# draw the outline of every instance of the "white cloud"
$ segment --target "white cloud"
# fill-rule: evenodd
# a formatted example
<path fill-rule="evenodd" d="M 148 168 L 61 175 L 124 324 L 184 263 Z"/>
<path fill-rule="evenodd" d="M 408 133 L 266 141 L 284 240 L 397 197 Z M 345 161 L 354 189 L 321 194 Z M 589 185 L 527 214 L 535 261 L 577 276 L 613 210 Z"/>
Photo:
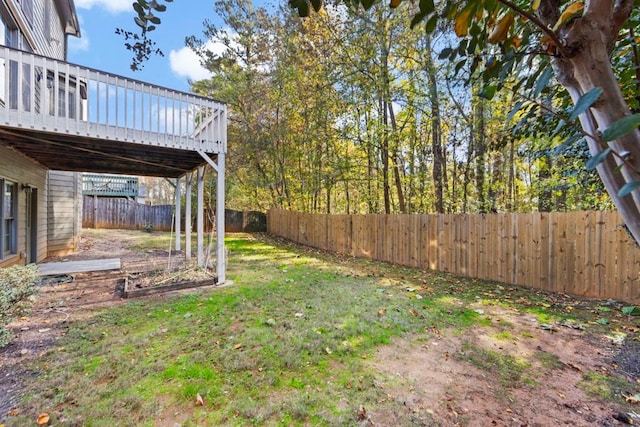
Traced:
<path fill-rule="evenodd" d="M 175 75 L 181 77 L 185 77 L 193 81 L 203 80 L 211 77 L 211 72 L 209 71 L 201 65 L 200 57 L 189 48 L 188 47 L 184 47 L 178 50 L 171 50 L 169 54 L 170 66 Z M 208 41 L 205 46 L 206 49 L 216 55 L 222 55 L 228 48 L 220 42 Z"/>
<path fill-rule="evenodd" d="M 76 0 L 75 4 L 78 8 L 87 9 L 91 9 L 94 7 L 101 7 L 107 10 L 112 13 L 118 13 L 132 10 L 132 0 Z"/>
<path fill-rule="evenodd" d="M 82 33 L 82 38 L 72 37 L 69 38 L 69 50 L 75 52 L 80 52 L 89 51 L 90 41 L 86 33 Z"/>
<path fill-rule="evenodd" d="M 211 77 L 211 73 L 201 65 L 200 60 L 197 54 L 187 47 L 184 47 L 178 50 L 171 50 L 169 54 L 170 67 L 174 74 L 180 77 L 185 77 L 193 81 L 203 80 Z"/>
<path fill-rule="evenodd" d="M 69 37 L 69 50 L 73 52 L 83 52 L 89 50 L 90 43 L 90 39 L 88 33 L 84 24 L 84 19 L 82 15 L 78 15 L 79 20 L 81 37 Z"/>

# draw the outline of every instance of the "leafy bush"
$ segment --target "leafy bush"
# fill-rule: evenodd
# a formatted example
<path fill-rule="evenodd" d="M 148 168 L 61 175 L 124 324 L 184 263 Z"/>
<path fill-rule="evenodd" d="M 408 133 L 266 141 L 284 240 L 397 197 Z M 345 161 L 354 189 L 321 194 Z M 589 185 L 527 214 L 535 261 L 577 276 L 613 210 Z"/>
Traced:
<path fill-rule="evenodd" d="M 25 310 L 29 305 L 29 299 L 37 290 L 37 266 L 33 264 L 25 266 L 23 265 L 17 265 L 6 268 L 0 268 L 0 348 L 6 346 L 10 341 L 12 337 L 11 333 L 6 327 L 10 321 Z"/>
<path fill-rule="evenodd" d="M 151 233 L 153 231 L 154 225 L 153 223 L 145 223 L 143 226 L 143 230 L 146 232 Z"/>

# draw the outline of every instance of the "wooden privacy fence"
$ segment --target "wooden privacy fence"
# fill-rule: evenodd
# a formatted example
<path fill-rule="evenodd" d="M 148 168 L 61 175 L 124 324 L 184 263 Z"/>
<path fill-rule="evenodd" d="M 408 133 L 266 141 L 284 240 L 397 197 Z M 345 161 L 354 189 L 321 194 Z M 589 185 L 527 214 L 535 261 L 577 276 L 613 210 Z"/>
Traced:
<path fill-rule="evenodd" d="M 590 297 L 617 299 L 640 304 L 640 250 L 626 232 L 619 215 L 616 211 L 552 213 L 502 214 L 390 215 L 329 215 L 301 213 L 273 209 L 268 212 L 268 232 L 306 245 L 337 252 L 410 266 L 447 272 L 469 277 L 532 287 L 550 291 Z"/>
<path fill-rule="evenodd" d="M 127 229 L 142 230 L 149 224 L 153 225 L 153 230 L 160 231 L 170 231 L 173 223 L 174 205 L 161 205 L 153 206 L 141 204 L 125 198 L 112 198 L 89 196 L 85 196 L 83 202 L 83 227 L 88 228 Z M 263 212 L 251 211 L 240 211 L 225 209 L 225 231 L 230 232 L 266 232 L 266 216 Z M 211 231 L 213 215 L 205 214 L 205 231 Z M 184 227 L 184 216 L 181 223 Z M 192 223 L 195 228 L 195 218 Z"/>
<path fill-rule="evenodd" d="M 170 231 L 172 227 L 173 211 L 173 205 L 163 205 L 153 206 L 141 204 L 135 201 L 124 198 L 107 198 L 101 197 L 85 196 L 83 200 L 83 219 L 82 226 L 88 228 L 134 229 L 143 230 L 149 223 L 153 226 L 152 230 L 161 231 Z"/>

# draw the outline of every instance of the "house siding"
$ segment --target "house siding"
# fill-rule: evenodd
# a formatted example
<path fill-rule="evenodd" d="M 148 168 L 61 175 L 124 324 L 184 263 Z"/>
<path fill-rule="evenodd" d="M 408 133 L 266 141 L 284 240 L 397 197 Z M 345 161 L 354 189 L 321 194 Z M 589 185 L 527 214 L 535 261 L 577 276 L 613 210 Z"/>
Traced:
<path fill-rule="evenodd" d="M 49 256 L 62 255 L 76 251 L 81 228 L 82 212 L 81 175 L 77 173 L 54 171 L 49 171 L 37 163 L 9 149 L 0 147 L 0 177 L 19 183 L 19 189 L 22 184 L 28 184 L 37 189 L 38 204 L 37 219 L 37 262 Z M 20 1 L 10 0 L 7 5 L 34 52 L 40 55 L 65 61 L 66 35 L 57 0 L 33 0 L 33 17 L 28 17 L 24 12 Z M 25 191 L 18 191 L 18 221 L 17 225 L 18 253 L 0 260 L 0 267 L 26 262 L 27 236 L 26 210 L 27 198 Z"/>
<path fill-rule="evenodd" d="M 36 42 L 36 53 L 45 56 L 61 60 L 65 60 L 64 46 L 65 48 L 65 35 L 63 31 L 63 26 L 53 0 L 34 0 L 34 13 L 33 36 Z"/>
<path fill-rule="evenodd" d="M 78 239 L 81 232 L 82 211 L 81 184 L 81 173 L 54 171 L 49 171 L 48 176 L 48 225 L 48 256 L 58 256 L 68 254 L 77 251 Z"/>
<path fill-rule="evenodd" d="M 8 5 L 14 14 L 14 17 L 17 12 L 18 24 L 20 29 L 27 38 L 34 52 L 41 55 L 61 60 L 65 60 L 65 40 L 64 27 L 57 6 L 53 0 L 33 0 L 33 15 L 31 18 L 27 17 L 20 3 L 15 0 Z"/>
<path fill-rule="evenodd" d="M 27 227 L 26 220 L 27 216 L 26 209 L 26 194 L 22 189 L 22 185 L 28 185 L 37 190 L 37 203 L 39 207 L 37 217 L 37 261 L 43 260 L 47 255 L 47 212 L 44 208 L 47 204 L 47 170 L 39 164 L 20 154 L 10 149 L 0 146 L 0 177 L 18 183 L 17 206 L 17 219 L 18 223 L 17 238 L 17 253 L 0 259 L 0 267 L 5 267 L 15 264 L 26 264 L 26 258 L 27 239 L 26 232 Z"/>

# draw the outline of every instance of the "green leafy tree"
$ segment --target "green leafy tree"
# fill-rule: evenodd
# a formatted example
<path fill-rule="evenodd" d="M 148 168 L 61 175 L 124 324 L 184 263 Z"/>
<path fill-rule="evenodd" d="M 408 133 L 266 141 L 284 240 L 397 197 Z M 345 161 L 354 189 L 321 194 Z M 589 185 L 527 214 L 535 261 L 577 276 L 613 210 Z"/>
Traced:
<path fill-rule="evenodd" d="M 424 24 L 426 31 L 433 32 L 441 21 L 447 22 L 462 40 L 456 48 L 445 49 L 442 56 L 457 62 L 460 69 L 466 64 L 481 73 L 486 84 L 484 94 L 488 98 L 492 97 L 496 90 L 504 86 L 508 77 L 516 76 L 520 80 L 515 87 L 520 90 L 544 88 L 553 74 L 572 99 L 573 107 L 569 112 L 569 120 L 578 120 L 591 154 L 590 166 L 596 167 L 604 185 L 636 241 L 640 242 L 640 129 L 640 113 L 632 114 L 633 105 L 637 105 L 637 98 L 630 99 L 626 94 L 637 92 L 639 81 L 630 89 L 628 83 L 620 84 L 622 76 L 637 68 L 637 46 L 633 31 L 638 27 L 640 13 L 632 0 L 596 0 L 586 3 L 555 0 L 514 1 L 508 0 L 473 0 L 469 1 L 447 0 L 437 8 L 432 0 L 420 0 L 411 25 Z M 290 0 L 290 5 L 305 17 L 311 9 L 320 10 L 323 0 Z M 376 0 L 350 0 L 348 3 L 370 8 Z M 402 0 L 392 0 L 390 6 L 398 7 Z"/>
<path fill-rule="evenodd" d="M 321 116 L 295 104 L 295 86 L 310 88 L 298 80 L 293 46 L 303 46 L 310 35 L 298 24 L 290 27 L 300 33 L 274 32 L 271 37 L 295 40 L 278 59 L 280 76 L 292 76 L 275 92 L 265 89 L 261 102 L 280 92 L 280 112 L 292 113 L 264 134 L 264 145 L 280 143 L 279 178 L 270 171 L 255 182 L 287 184 L 289 189 L 298 188 L 288 201 L 316 191 L 318 181 L 308 177 L 327 177 L 326 182 L 345 181 L 344 192 L 350 201 L 359 195 L 373 213 L 384 200 L 382 154 L 387 149 L 389 168 L 398 172 L 386 185 L 395 190 L 397 201 L 402 190 L 409 212 L 413 206 L 438 206 L 432 195 L 428 204 L 420 193 L 433 192 L 440 186 L 438 175 L 443 174 L 443 204 L 453 207 L 467 206 L 467 192 L 476 199 L 468 205 L 493 210 L 499 186 L 506 181 L 503 207 L 509 211 L 538 207 L 540 193 L 553 200 L 551 206 L 581 207 L 578 195 L 582 189 L 596 189 L 592 206 L 599 206 L 600 191 L 580 163 L 597 169 L 602 183 L 636 240 L 640 240 L 640 205 L 638 163 L 640 159 L 639 108 L 640 70 L 636 31 L 640 13 L 631 0 L 595 0 L 586 4 L 556 0 L 513 1 L 509 0 L 444 0 L 437 5 L 431 0 L 412 2 L 392 0 L 390 6 L 412 17 L 405 21 L 429 34 L 440 33 L 458 36 L 452 42 L 440 41 L 432 48 L 441 52 L 436 67 L 439 78 L 442 69 L 449 70 L 449 79 L 464 77 L 486 101 L 481 110 L 471 108 L 477 101 L 456 107 L 461 89 L 450 91 L 449 104 L 434 96 L 444 86 L 422 71 L 405 68 L 399 74 L 393 69 L 394 55 L 409 51 L 404 44 L 417 39 L 395 27 L 390 32 L 380 33 L 365 12 L 388 8 L 376 0 L 335 0 L 342 9 L 335 16 L 343 19 L 334 31 L 320 33 L 343 51 L 330 57 L 333 62 L 332 77 L 339 77 L 340 81 L 326 80 L 338 91 L 346 112 L 338 119 L 326 120 L 324 129 L 339 128 L 342 140 L 332 139 L 327 143 L 313 143 L 305 133 L 319 131 L 317 119 L 302 121 L 289 119 Z M 438 139 L 430 136 L 438 115 L 446 117 L 437 136 L 442 139 L 443 171 L 428 170 L 425 162 L 433 162 L 436 146 L 424 144 Z M 390 70 L 385 81 L 376 42 L 355 44 L 355 37 L 383 37 L 387 33 Z M 322 0 L 290 0 L 290 4 L 302 17 L 322 8 Z M 405 100 L 394 130 L 389 116 L 385 132 L 384 113 L 389 101 Z M 505 121 L 513 123 L 513 129 L 498 127 L 494 118 L 504 116 L 502 108 L 510 109 L 509 103 L 516 103 Z M 488 132 L 482 146 L 465 143 L 478 135 L 479 124 Z M 497 101 L 503 92 L 515 95 L 501 107 L 500 114 L 495 114 Z M 309 148 L 319 162 L 314 169 L 306 162 L 293 162 L 290 158 L 313 160 Z M 144 11 L 157 3 L 138 1 Z M 137 8 L 138 17 L 147 27 L 156 25 L 152 20 L 143 21 Z M 401 76 L 411 76 L 413 86 L 402 82 Z M 430 176 L 436 181 L 425 185 L 422 177 Z M 580 139 L 586 140 L 587 150 L 580 149 Z M 568 184 L 580 185 L 580 191 L 570 188 Z M 448 191 L 446 173 L 452 177 Z M 303 62 L 310 64 L 313 58 L 306 56 Z M 297 55 L 303 56 L 306 50 L 299 49 Z M 384 131 L 389 138 L 385 149 Z M 318 108 L 330 102 L 313 104 Z M 279 64 L 285 57 L 289 65 Z M 388 205 L 395 203 L 391 196 Z"/>

